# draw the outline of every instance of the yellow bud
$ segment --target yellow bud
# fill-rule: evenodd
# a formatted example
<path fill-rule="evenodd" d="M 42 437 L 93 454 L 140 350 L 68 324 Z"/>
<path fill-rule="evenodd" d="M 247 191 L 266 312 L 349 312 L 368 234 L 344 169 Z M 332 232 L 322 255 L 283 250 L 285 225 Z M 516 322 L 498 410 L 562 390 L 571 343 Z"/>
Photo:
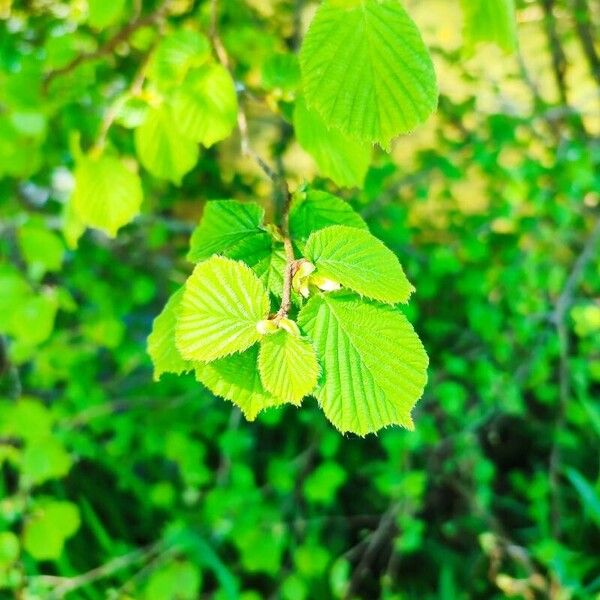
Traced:
<path fill-rule="evenodd" d="M 305 298 L 309 298 L 309 277 L 316 269 L 315 265 L 304 259 L 299 261 L 297 268 L 292 280 L 292 286 L 294 290 Z"/>
<path fill-rule="evenodd" d="M 319 275 L 315 275 L 310 278 L 310 283 L 318 288 L 323 291 L 335 291 L 341 289 L 341 284 L 325 277 Z"/>
<path fill-rule="evenodd" d="M 300 337 L 301 333 L 296 322 L 287 318 L 282 318 L 279 322 L 279 327 L 289 333 L 295 337 Z"/>
<path fill-rule="evenodd" d="M 273 320 L 262 320 L 256 323 L 256 328 L 258 332 L 262 335 L 268 335 L 274 333 L 278 331 L 278 327 Z"/>

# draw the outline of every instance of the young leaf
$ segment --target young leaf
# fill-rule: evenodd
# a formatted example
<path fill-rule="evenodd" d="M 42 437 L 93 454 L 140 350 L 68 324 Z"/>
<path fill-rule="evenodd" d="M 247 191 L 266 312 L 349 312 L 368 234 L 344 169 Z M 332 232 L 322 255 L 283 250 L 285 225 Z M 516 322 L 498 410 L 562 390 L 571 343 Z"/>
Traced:
<path fill-rule="evenodd" d="M 254 345 L 244 352 L 223 358 L 207 364 L 197 366 L 196 377 L 202 383 L 214 394 L 232 402 L 241 409 L 245 417 L 250 421 L 254 420 L 259 412 L 267 408 L 283 404 L 283 400 L 277 398 L 264 389 L 260 379 L 258 368 L 258 345 Z"/>
<path fill-rule="evenodd" d="M 222 254 L 231 258 L 241 258 L 255 248 L 264 248 L 270 245 L 270 235 L 261 227 L 264 216 L 264 209 L 256 204 L 251 202 L 244 203 L 232 200 L 215 200 L 206 203 L 201 222 L 192 234 L 188 256 L 188 260 L 195 262 L 204 260 L 215 254 Z"/>
<path fill-rule="evenodd" d="M 309 108 L 315 109 L 325 121 L 351 137 L 366 142 L 378 143 L 386 149 L 393 137 L 410 131 L 427 118 L 436 107 L 438 94 L 436 79 L 431 58 L 416 26 L 398 0 L 325 0 L 318 10 L 303 43 L 300 56 L 305 98 Z"/>
<path fill-rule="evenodd" d="M 476 45 L 481 42 L 493 42 L 508 54 L 516 50 L 517 40 L 516 20 L 514 0 L 462 0 L 462 5 L 464 16 L 464 23 L 463 34 L 465 41 L 465 46 L 468 53 L 472 53 Z"/>
<path fill-rule="evenodd" d="M 296 194 L 291 207 L 290 216 L 290 230 L 294 240 L 306 240 L 314 232 L 333 225 L 344 225 L 360 229 L 367 230 L 367 226 L 363 219 L 353 210 L 349 204 L 340 198 L 325 192 L 314 190 L 309 190 L 305 192 Z"/>
<path fill-rule="evenodd" d="M 276 296 L 281 296 L 283 287 L 283 274 L 286 262 L 282 243 L 275 241 L 272 236 L 263 226 L 264 210 L 255 203 L 230 200 L 217 200 L 206 203 L 201 223 L 192 234 L 188 259 L 193 262 L 204 260 L 215 254 L 221 254 L 229 258 L 243 261 L 255 271 L 267 289 Z"/>
<path fill-rule="evenodd" d="M 362 231 L 346 226 L 332 226 L 312 234 L 305 246 L 305 257 L 317 266 L 316 274 L 328 278 L 369 298 L 389 303 L 407 302 L 414 289 L 408 280 L 395 254 L 385 246 L 382 242 L 366 231 Z"/>
<path fill-rule="evenodd" d="M 260 343 L 260 347 L 258 364 L 262 383 L 265 388 L 276 397 L 281 398 L 294 404 L 299 404 L 303 397 L 311 393 L 317 384 L 319 369 L 315 351 L 309 341 L 296 336 L 283 329 L 278 332 L 264 337 Z"/>
<path fill-rule="evenodd" d="M 338 130 L 328 128 L 324 121 L 316 111 L 308 109 L 303 98 L 299 98 L 296 102 L 294 113 L 294 127 L 299 144 L 313 157 L 322 175 L 331 178 L 337 185 L 350 187 L 362 185 L 370 163 L 372 152 L 372 148 L 370 144 L 361 143 L 349 138 Z"/>
<path fill-rule="evenodd" d="M 88 18 L 88 22 L 93 29 L 101 30 L 112 25 L 120 19 L 125 8 L 126 0 L 112 0 L 110 3 L 105 0 L 88 0 L 89 13 Z"/>
<path fill-rule="evenodd" d="M 148 69 L 148 78 L 163 89 L 169 88 L 181 84 L 187 73 L 191 68 L 199 66 L 206 62 L 210 57 L 210 45 L 206 37 L 199 32 L 189 29 L 179 29 L 162 38 L 158 46 L 152 55 Z"/>
<path fill-rule="evenodd" d="M 268 295 L 259 279 L 246 264 L 223 257 L 215 256 L 198 265 L 186 283 L 178 314 L 176 329 L 176 346 L 184 359 L 196 361 L 211 361 L 246 349 L 259 340 L 261 336 L 256 327 L 257 323 L 267 317 L 270 308 Z"/>
<path fill-rule="evenodd" d="M 178 311 L 183 297 L 184 288 L 182 287 L 171 296 L 163 310 L 156 318 L 153 323 L 152 331 L 147 340 L 147 347 L 154 366 L 154 380 L 158 381 L 163 373 L 171 373 L 180 374 L 193 368 L 191 364 L 182 358 L 175 344 L 175 331 Z"/>
<path fill-rule="evenodd" d="M 139 176 L 123 164 L 117 157 L 106 155 L 97 156 L 81 156 L 75 170 L 75 187 L 71 201 L 75 217 L 84 225 L 102 230 L 111 237 L 115 237 L 118 229 L 132 221 L 139 212 L 142 201 L 142 188 Z"/>
<path fill-rule="evenodd" d="M 194 167 L 198 159 L 198 147 L 196 143 L 183 135 L 180 130 L 176 121 L 173 117 L 171 111 L 166 105 L 149 110 L 142 125 L 135 130 L 135 145 L 137 154 L 143 166 L 157 178 L 169 180 L 178 186 L 183 176 Z"/>
<path fill-rule="evenodd" d="M 210 64 L 191 72 L 186 81 L 175 93 L 173 100 L 173 115 L 181 130 L 187 137 L 208 147 L 230 135 L 235 125 L 238 111 L 237 96 L 234 83 L 228 71 L 219 64 Z"/>
<path fill-rule="evenodd" d="M 411 410 L 422 394 L 427 380 L 428 357 L 417 335 L 404 315 L 397 308 L 363 301 L 347 291 L 313 296 L 299 314 L 299 325 L 314 343 L 323 373 L 315 395 L 328 419 L 342 432 L 352 432 L 362 436 L 392 424 L 400 424 L 412 430 Z"/>

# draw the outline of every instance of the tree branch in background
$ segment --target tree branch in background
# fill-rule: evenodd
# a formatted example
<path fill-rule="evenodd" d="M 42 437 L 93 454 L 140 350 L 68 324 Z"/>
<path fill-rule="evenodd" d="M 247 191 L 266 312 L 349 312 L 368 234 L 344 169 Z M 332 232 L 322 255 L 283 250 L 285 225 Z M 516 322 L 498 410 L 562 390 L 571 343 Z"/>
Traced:
<path fill-rule="evenodd" d="M 598 92 L 600 95 L 600 59 L 596 51 L 594 43 L 594 28 L 589 8 L 586 0 L 571 0 L 570 4 L 575 22 L 576 28 L 581 45 L 590 69 L 590 73 L 595 82 L 598 87 Z"/>
<path fill-rule="evenodd" d="M 551 496 L 551 528 L 554 538 L 560 539 L 562 531 L 560 483 L 561 459 L 560 441 L 557 439 L 565 425 L 565 413 L 570 397 L 571 390 L 568 360 L 570 351 L 569 334 L 566 321 L 567 313 L 573 302 L 576 288 L 588 264 L 596 255 L 596 248 L 600 241 L 600 219 L 596 225 L 575 262 L 567 280 L 564 288 L 556 303 L 552 319 L 555 325 L 560 344 L 559 371 L 559 403 L 555 423 L 552 448 L 550 453 L 549 466 L 549 480 Z"/>
<path fill-rule="evenodd" d="M 84 53 L 80 54 L 64 66 L 48 73 L 44 80 L 43 87 L 46 92 L 53 79 L 68 74 L 73 71 L 83 63 L 101 58 L 112 53 L 118 45 L 128 40 L 135 32 L 144 27 L 156 23 L 156 21 L 163 17 L 171 1 L 172 0 L 165 0 L 155 11 L 147 15 L 139 16 L 127 24 L 117 33 L 105 43 L 92 52 Z"/>

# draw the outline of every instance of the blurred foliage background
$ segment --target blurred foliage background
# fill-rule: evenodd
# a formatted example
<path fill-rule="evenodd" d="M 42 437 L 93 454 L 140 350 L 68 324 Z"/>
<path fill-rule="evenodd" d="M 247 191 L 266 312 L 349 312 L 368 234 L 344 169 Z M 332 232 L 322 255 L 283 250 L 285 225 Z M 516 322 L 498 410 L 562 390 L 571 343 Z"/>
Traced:
<path fill-rule="evenodd" d="M 209 1 L 71 0 L 0 1 L 0 559 L 0 597 L 27 599 L 325 599 L 600 598 L 600 119 L 599 4 L 588 0 L 518 0 L 518 49 L 510 55 L 490 43 L 464 49 L 460 2 L 415 0 L 405 3 L 434 54 L 441 93 L 439 112 L 422 127 L 397 141 L 391 154 L 376 150 L 362 189 L 336 189 L 296 142 L 290 122 L 294 97 L 294 52 L 317 5 L 309 0 L 222 0 L 215 22 Z M 209 198 L 253 199 L 274 213 L 273 186 L 252 160 L 240 154 L 238 134 L 205 151 L 178 187 L 142 172 L 144 199 L 141 215 L 114 239 L 90 229 L 77 242 L 65 208 L 73 187 L 74 133 L 85 150 L 93 146 L 117 98 L 131 85 L 161 36 L 180 29 L 210 33 L 216 26 L 229 56 L 254 147 L 297 185 L 306 182 L 343 196 L 367 219 L 370 229 L 397 253 L 417 291 L 408 312 L 431 357 L 430 384 L 415 411 L 416 432 L 392 428 L 365 439 L 337 434 L 311 400 L 302 408 L 271 409 L 249 424 L 234 407 L 202 390 L 191 375 L 154 382 L 145 346 L 154 316 L 192 268 L 184 259 L 188 237 Z M 140 108 L 133 100 L 114 117 L 107 143 L 134 162 L 133 128 Z"/>

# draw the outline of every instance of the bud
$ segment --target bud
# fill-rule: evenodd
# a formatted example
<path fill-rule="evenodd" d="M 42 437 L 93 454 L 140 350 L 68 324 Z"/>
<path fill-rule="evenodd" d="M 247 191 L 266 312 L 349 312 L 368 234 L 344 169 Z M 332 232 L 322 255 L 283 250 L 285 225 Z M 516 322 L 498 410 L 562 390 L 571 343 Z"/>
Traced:
<path fill-rule="evenodd" d="M 309 298 L 309 278 L 316 268 L 314 264 L 304 259 L 298 261 L 296 271 L 292 280 L 292 286 L 294 290 L 305 298 Z"/>
<path fill-rule="evenodd" d="M 319 275 L 315 275 L 310 278 L 310 283 L 318 288 L 323 291 L 335 291 L 341 289 L 341 284 L 325 277 Z"/>
<path fill-rule="evenodd" d="M 279 327 L 295 337 L 300 337 L 301 333 L 296 322 L 290 319 L 286 318 L 282 318 L 279 322 Z"/>
<path fill-rule="evenodd" d="M 267 335 L 272 334 L 278 331 L 278 327 L 273 320 L 262 320 L 256 323 L 256 328 L 258 332 L 262 335 Z"/>

